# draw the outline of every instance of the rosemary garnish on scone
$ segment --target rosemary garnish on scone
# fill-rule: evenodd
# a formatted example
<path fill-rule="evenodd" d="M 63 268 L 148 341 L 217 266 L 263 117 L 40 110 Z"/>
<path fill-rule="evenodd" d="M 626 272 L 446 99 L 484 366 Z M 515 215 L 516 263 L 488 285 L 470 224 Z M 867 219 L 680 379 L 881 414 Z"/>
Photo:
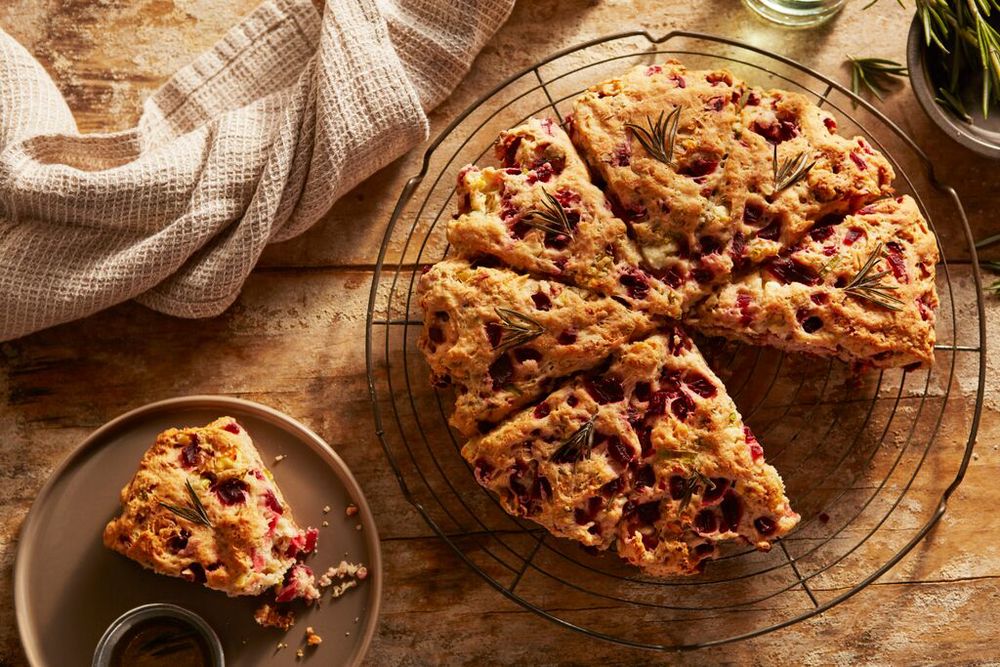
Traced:
<path fill-rule="evenodd" d="M 678 505 L 678 513 L 682 513 L 690 503 L 693 495 L 701 483 L 705 486 L 704 492 L 715 489 L 715 483 L 705 475 L 699 471 L 695 470 L 684 480 L 683 494 Z"/>
<path fill-rule="evenodd" d="M 784 159 L 779 162 L 777 152 L 777 144 L 774 143 L 772 163 L 773 169 L 774 189 L 771 195 L 776 195 L 783 190 L 791 186 L 806 176 L 815 164 L 816 160 L 809 162 L 810 154 L 806 151 L 802 151 L 793 157 Z"/>
<path fill-rule="evenodd" d="M 533 228 L 556 234 L 563 234 L 571 238 L 573 237 L 573 231 L 566 212 L 561 203 L 556 198 L 543 188 L 541 189 L 546 200 L 542 203 L 543 209 L 530 211 L 523 219 L 524 223 Z"/>
<path fill-rule="evenodd" d="M 861 299 L 866 300 L 890 310 L 897 311 L 901 310 L 903 302 L 891 293 L 896 290 L 899 286 L 883 284 L 880 280 L 891 272 L 887 270 L 873 272 L 874 267 L 883 256 L 883 244 L 880 240 L 863 266 L 850 282 L 843 288 L 846 293 Z"/>
<path fill-rule="evenodd" d="M 680 107 L 675 107 L 665 118 L 662 110 L 654 123 L 648 115 L 646 119 L 648 128 L 631 123 L 626 123 L 625 127 L 631 130 L 636 138 L 651 157 L 669 166 L 673 165 L 673 155 L 680 117 Z"/>
<path fill-rule="evenodd" d="M 552 456 L 552 461 L 556 463 L 575 463 L 589 456 L 593 446 L 595 414 L 567 439 Z"/>
<path fill-rule="evenodd" d="M 503 351 L 525 344 L 542 334 L 545 330 L 541 324 L 532 318 L 519 312 L 510 309 L 495 307 L 495 312 L 501 320 L 500 326 L 502 331 L 501 342 L 498 350 Z"/>
<path fill-rule="evenodd" d="M 192 505 L 191 507 L 180 507 L 159 501 L 160 505 L 177 515 L 193 523 L 204 525 L 212 528 L 212 524 L 203 505 L 197 495 L 189 480 L 184 480 Z"/>

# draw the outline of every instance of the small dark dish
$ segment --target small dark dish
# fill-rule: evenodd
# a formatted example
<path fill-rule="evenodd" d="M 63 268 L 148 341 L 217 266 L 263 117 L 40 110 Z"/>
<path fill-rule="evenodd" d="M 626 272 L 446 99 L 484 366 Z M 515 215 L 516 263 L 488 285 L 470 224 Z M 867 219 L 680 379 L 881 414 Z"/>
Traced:
<path fill-rule="evenodd" d="M 960 144 L 985 157 L 1000 159 L 1000 109 L 994 109 L 988 118 L 983 117 L 980 102 L 980 80 L 970 77 L 968 81 L 963 81 L 962 99 L 972 119 L 971 123 L 960 119 L 935 102 L 936 91 L 945 79 L 941 61 L 935 58 L 932 52 L 929 57 L 919 16 L 913 19 L 909 33 L 907 51 L 907 65 L 912 88 L 917 99 L 927 116 L 946 134 Z"/>
<path fill-rule="evenodd" d="M 108 627 L 98 644 L 93 657 L 92 667 L 118 667 L 133 663 L 136 659 L 172 661 L 181 661 L 185 664 L 200 664 L 206 667 L 224 667 L 225 663 L 222 646 L 218 637 L 211 627 L 197 614 L 176 605 L 161 603 L 141 605 L 126 612 Z"/>

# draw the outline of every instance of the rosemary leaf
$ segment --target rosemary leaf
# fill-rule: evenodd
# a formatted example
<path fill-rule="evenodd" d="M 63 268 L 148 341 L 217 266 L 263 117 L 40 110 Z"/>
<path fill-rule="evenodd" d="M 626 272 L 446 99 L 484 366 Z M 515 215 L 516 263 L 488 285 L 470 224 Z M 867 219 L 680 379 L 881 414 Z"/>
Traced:
<path fill-rule="evenodd" d="M 690 503 L 694 494 L 701 483 L 705 486 L 705 491 L 711 490 L 715 488 L 715 483 L 705 475 L 699 471 L 694 471 L 684 480 L 683 494 L 678 507 L 678 514 L 682 513 Z"/>
<path fill-rule="evenodd" d="M 647 127 L 643 127 L 632 123 L 626 123 L 625 127 L 631 130 L 638 141 L 651 157 L 669 166 L 673 165 L 673 157 L 676 138 L 679 126 L 680 114 L 680 107 L 674 107 L 665 118 L 662 110 L 655 122 L 648 116 L 646 117 Z"/>
<path fill-rule="evenodd" d="M 997 243 L 1000 242 L 1000 234 L 995 234 L 978 241 L 975 245 L 975 249 L 982 249 Z"/>
<path fill-rule="evenodd" d="M 938 89 L 938 94 L 934 99 L 938 104 L 948 110 L 954 115 L 963 121 L 971 123 L 972 119 L 966 110 L 964 105 L 961 100 L 949 91 L 943 87 Z"/>
<path fill-rule="evenodd" d="M 903 302 L 892 293 L 899 286 L 883 284 L 880 280 L 891 272 L 884 270 L 872 273 L 876 265 L 883 257 L 883 245 L 880 240 L 875 248 L 859 271 L 849 283 L 843 288 L 846 293 L 857 298 L 868 301 L 889 310 L 896 311 L 902 310 Z"/>
<path fill-rule="evenodd" d="M 776 195 L 783 190 L 793 185 L 806 176 L 815 164 L 816 160 L 809 162 L 810 154 L 804 150 L 793 157 L 784 159 L 779 164 L 777 152 L 777 144 L 774 144 L 772 161 L 774 184 L 772 195 Z"/>
<path fill-rule="evenodd" d="M 567 439 L 555 452 L 551 458 L 554 463 L 575 463 L 589 456 L 593 446 L 595 414 Z"/>
<path fill-rule="evenodd" d="M 524 344 L 536 338 L 545 331 L 544 327 L 534 319 L 524 314 L 510 309 L 495 307 L 495 312 L 501 320 L 501 343 L 498 349 L 502 352 Z"/>
<path fill-rule="evenodd" d="M 542 188 L 545 200 L 542 204 L 542 209 L 529 212 L 523 219 L 524 223 L 536 229 L 555 234 L 563 234 L 573 239 L 573 231 L 566 212 L 561 203 L 549 192 Z"/>
<path fill-rule="evenodd" d="M 184 519 L 192 523 L 204 525 L 212 528 L 212 524 L 203 505 L 197 495 L 189 480 L 185 480 L 187 491 L 192 504 L 192 507 L 181 507 L 162 502 L 158 504 Z"/>

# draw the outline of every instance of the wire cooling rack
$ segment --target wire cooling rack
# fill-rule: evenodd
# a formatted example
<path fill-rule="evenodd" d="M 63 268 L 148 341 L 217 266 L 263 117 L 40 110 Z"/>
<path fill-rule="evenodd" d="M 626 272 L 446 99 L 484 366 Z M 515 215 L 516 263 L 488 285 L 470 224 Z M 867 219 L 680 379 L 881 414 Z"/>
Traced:
<path fill-rule="evenodd" d="M 970 228 L 956 192 L 936 179 L 930 158 L 897 126 L 869 104 L 830 79 L 795 62 L 747 44 L 703 34 L 676 31 L 656 39 L 646 32 L 628 32 L 594 40 L 559 52 L 507 79 L 457 117 L 427 149 L 420 172 L 405 185 L 385 234 L 372 285 L 367 324 L 367 371 L 377 434 L 404 495 L 457 555 L 501 594 L 559 625 L 623 645 L 662 650 L 692 649 L 754 637 L 809 618 L 849 598 L 886 573 L 921 541 L 942 515 L 970 460 L 982 409 L 986 364 L 984 304 Z M 672 579 L 647 578 L 609 554 L 596 554 L 553 536 L 532 522 L 510 517 L 478 483 L 459 453 L 463 441 L 446 426 L 453 396 L 430 386 L 427 366 L 414 344 L 421 330 L 420 311 L 411 295 L 422 268 L 448 255 L 444 225 L 455 209 L 454 186 L 458 170 L 467 163 L 487 163 L 497 133 L 535 115 L 563 118 L 580 91 L 637 64 L 658 62 L 673 56 L 692 69 L 725 67 L 751 83 L 797 91 L 836 113 L 842 135 L 863 135 L 894 164 L 897 190 L 913 196 L 940 238 L 938 340 L 932 370 L 886 370 L 854 378 L 843 364 L 717 341 L 699 343 L 785 481 L 788 494 L 803 521 L 767 554 L 734 544 L 697 577 Z M 972 260 L 949 264 L 946 251 L 967 248 Z"/>

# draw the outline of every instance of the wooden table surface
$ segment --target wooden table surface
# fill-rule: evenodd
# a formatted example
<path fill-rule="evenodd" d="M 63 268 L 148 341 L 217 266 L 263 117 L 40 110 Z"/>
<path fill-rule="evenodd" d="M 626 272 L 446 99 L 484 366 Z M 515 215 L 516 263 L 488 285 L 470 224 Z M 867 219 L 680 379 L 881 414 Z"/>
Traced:
<path fill-rule="evenodd" d="M 261 401 L 300 419 L 328 440 L 354 470 L 380 523 L 385 562 L 385 594 L 381 622 L 370 656 L 371 664 L 486 663 L 552 664 L 669 662 L 790 664 L 919 663 L 977 664 L 1000 659 L 995 636 L 1000 618 L 1000 553 L 995 542 L 1000 491 L 997 447 L 1000 425 L 996 351 L 993 355 L 977 452 L 943 519 L 920 546 L 887 575 L 854 598 L 817 618 L 762 637 L 722 648 L 668 657 L 613 646 L 555 627 L 500 596 L 461 564 L 404 501 L 375 438 L 365 387 L 363 329 L 373 265 L 387 219 L 405 179 L 417 170 L 419 147 L 345 196 L 318 225 L 297 239 L 269 248 L 236 304 L 219 318 L 197 321 L 173 319 L 128 303 L 86 319 L 0 345 L 0 388 L 6 404 L 0 415 L 0 474 L 6 489 L 0 500 L 0 664 L 23 664 L 13 612 L 11 579 L 18 530 L 39 488 L 72 448 L 105 421 L 148 402 L 183 394 L 225 394 Z M 145 96 L 254 6 L 254 0 L 8 0 L 0 5 L 0 25 L 38 56 L 66 95 L 83 131 L 119 130 L 135 123 Z M 756 20 L 735 1 L 523 0 L 474 64 L 472 74 L 432 116 L 433 133 L 495 83 L 545 54 L 589 38 L 638 26 L 657 33 L 679 28 L 713 32 L 774 49 L 846 82 L 845 54 L 886 56 L 903 61 L 909 13 L 888 0 L 863 13 L 857 0 L 828 28 L 804 32 L 785 31 Z M 930 125 L 904 85 L 889 97 L 882 108 L 932 154 L 938 172 L 957 185 L 978 238 L 997 231 L 998 164 L 980 160 L 943 137 Z M 968 290 L 968 252 L 962 249 L 954 220 L 940 223 L 958 274 Z M 975 382 L 963 381 L 954 389 L 959 411 L 974 404 Z M 1000 300 L 987 297 L 988 320 L 994 333 L 1000 325 Z M 961 433 L 942 433 L 942 440 L 961 440 Z"/>

